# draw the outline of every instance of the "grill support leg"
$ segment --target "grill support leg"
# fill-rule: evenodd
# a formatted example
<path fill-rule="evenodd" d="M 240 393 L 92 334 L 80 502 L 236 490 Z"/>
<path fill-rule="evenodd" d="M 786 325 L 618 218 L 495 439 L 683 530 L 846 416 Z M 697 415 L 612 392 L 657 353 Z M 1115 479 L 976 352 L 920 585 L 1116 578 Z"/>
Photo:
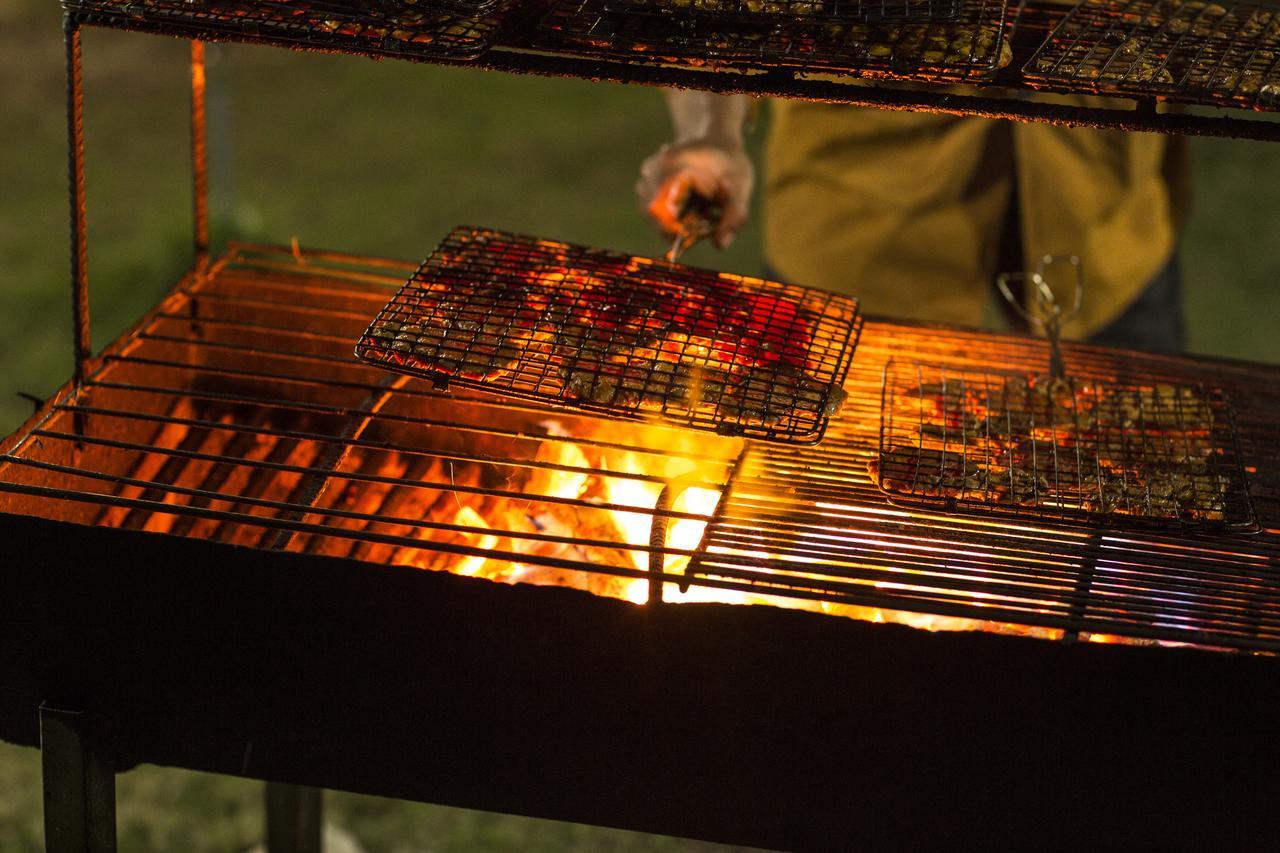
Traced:
<path fill-rule="evenodd" d="M 89 719 L 83 711 L 59 709 L 44 703 L 40 709 L 40 722 L 45 842 L 46 853 L 114 853 L 116 849 L 115 801 L 115 780 L 113 771 L 91 736 Z"/>
<path fill-rule="evenodd" d="M 322 853 L 322 789 L 270 782 L 265 785 L 266 853 Z"/>

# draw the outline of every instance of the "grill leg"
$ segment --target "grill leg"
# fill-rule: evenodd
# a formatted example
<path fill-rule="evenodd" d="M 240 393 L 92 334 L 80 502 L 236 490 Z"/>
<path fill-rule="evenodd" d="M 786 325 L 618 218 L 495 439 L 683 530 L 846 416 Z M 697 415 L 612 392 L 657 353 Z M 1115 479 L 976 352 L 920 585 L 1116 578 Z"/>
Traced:
<path fill-rule="evenodd" d="M 41 755 L 43 779 L 43 798 L 46 853 L 115 853 L 116 844 L 114 772 L 97 749 L 89 732 L 89 725 L 85 712 L 59 709 L 43 704 L 40 709 Z"/>
<path fill-rule="evenodd" d="M 265 787 L 266 839 L 266 853 L 322 853 L 322 789 L 279 783 L 268 782 Z"/>

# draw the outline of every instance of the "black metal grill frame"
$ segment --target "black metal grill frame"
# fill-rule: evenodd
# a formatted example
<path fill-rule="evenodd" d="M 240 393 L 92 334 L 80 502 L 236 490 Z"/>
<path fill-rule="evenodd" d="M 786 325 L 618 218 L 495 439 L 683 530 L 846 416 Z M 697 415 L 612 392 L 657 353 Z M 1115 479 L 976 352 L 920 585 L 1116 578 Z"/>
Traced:
<path fill-rule="evenodd" d="M 1247 3 L 1153 0 L 1083 0 L 1061 22 L 1024 68 L 1025 78 L 1032 83 L 1052 83 L 1104 93 L 1153 96 L 1204 104 L 1259 109 L 1280 107 L 1280 8 Z"/>
<path fill-rule="evenodd" d="M 816 20 L 768 17 L 752 21 L 720 21 L 706 16 L 679 21 L 658 15 L 608 12 L 602 0 L 561 0 L 542 18 L 535 46 L 542 49 L 565 50 L 613 61 L 659 60 L 708 67 L 776 69 L 855 76 L 958 82 L 990 79 L 999 69 L 1006 36 L 1007 0 L 964 0 L 957 20 L 898 23 L 833 23 Z"/>
<path fill-rule="evenodd" d="M 345 3 L 338 0 L 202 0 L 197 4 L 181 0 L 64 0 L 66 9 L 88 17 L 88 23 L 100 18 L 144 22 L 161 27 L 194 28 L 234 38 L 259 38 L 307 46 L 323 41 L 338 49 L 430 58 L 471 59 L 488 50 L 497 34 L 502 17 L 496 14 L 469 14 L 436 6 L 420 12 L 405 4 Z"/>
<path fill-rule="evenodd" d="M 896 504 L 1036 519 L 1077 520 L 1095 526 L 1145 526 L 1255 533 L 1258 529 L 1241 460 L 1233 410 L 1222 391 L 1201 386 L 1062 379 L 993 370 L 962 370 L 915 362 L 889 361 L 884 370 L 879 455 L 874 467 L 877 483 Z"/>
<path fill-rule="evenodd" d="M 818 443 L 842 397 L 841 387 L 854 355 L 861 326 L 857 300 L 844 295 L 566 243 L 486 229 L 460 227 L 451 232 L 378 315 L 358 343 L 356 354 L 372 364 L 428 379 L 441 387 L 454 385 L 621 418 L 661 420 L 718 434 L 797 443 Z"/>
<path fill-rule="evenodd" d="M 651 14 L 686 20 L 698 17 L 708 17 L 720 22 L 737 21 L 748 23 L 759 21 L 761 17 L 786 17 L 827 21 L 868 21 L 953 20 L 960 15 L 963 0 L 605 0 L 605 10 L 615 13 Z"/>

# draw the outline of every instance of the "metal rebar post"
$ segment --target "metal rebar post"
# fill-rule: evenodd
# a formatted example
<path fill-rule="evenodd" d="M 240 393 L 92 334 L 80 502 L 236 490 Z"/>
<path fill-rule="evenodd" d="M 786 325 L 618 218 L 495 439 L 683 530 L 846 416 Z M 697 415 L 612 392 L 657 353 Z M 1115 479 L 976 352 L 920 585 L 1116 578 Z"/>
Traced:
<path fill-rule="evenodd" d="M 116 845 L 114 773 L 106 759 L 95 748 L 87 715 L 83 711 L 60 709 L 43 703 L 39 711 L 40 721 L 45 841 L 46 853 L 114 853 Z"/>
<path fill-rule="evenodd" d="M 650 526 L 648 566 L 649 577 L 647 604 L 661 604 L 663 600 L 663 574 L 665 559 L 665 548 L 669 519 L 666 513 L 669 509 L 673 500 L 672 484 L 664 485 L 656 500 Z"/>
<path fill-rule="evenodd" d="M 204 43 L 194 39 L 191 43 L 191 135 L 193 182 L 193 206 L 194 222 L 193 229 L 195 261 L 198 268 L 207 258 L 209 250 L 208 194 L 208 182 L 206 106 L 206 72 Z"/>
<path fill-rule="evenodd" d="M 322 853 L 322 789 L 282 783 L 268 782 L 265 787 L 265 841 L 266 853 Z"/>
<path fill-rule="evenodd" d="M 80 25 L 70 14 L 64 17 L 64 34 L 66 53 L 66 79 L 70 216 L 71 270 L 73 325 L 74 380 L 77 385 L 82 383 L 86 373 L 86 366 L 91 354 L 87 269 L 87 249 L 84 159 L 83 95 Z"/>

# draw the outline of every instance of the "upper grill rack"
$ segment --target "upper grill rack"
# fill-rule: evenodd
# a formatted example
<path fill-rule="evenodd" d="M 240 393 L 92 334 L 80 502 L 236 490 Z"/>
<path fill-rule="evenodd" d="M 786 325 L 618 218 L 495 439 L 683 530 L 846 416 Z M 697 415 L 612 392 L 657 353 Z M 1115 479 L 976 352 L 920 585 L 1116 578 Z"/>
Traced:
<path fill-rule="evenodd" d="M 164 29 L 183 31 L 199 28 L 207 37 L 223 34 L 230 37 L 272 40 L 303 47 L 456 59 L 472 59 L 487 50 L 499 30 L 499 14 L 469 13 L 424 2 L 422 10 L 401 2 L 342 2 L 338 0 L 203 0 L 197 4 L 183 0 L 64 0 L 64 8 L 85 15 L 91 24 L 98 17 L 131 19 Z"/>
<path fill-rule="evenodd" d="M 1024 68 L 1026 80 L 1082 88 L 1102 93 L 1161 97 L 1198 103 L 1259 109 L 1280 107 L 1280 9 L 1253 4 L 1170 0 L 1084 0 L 1067 15 Z"/>
<path fill-rule="evenodd" d="M 436 381 L 626 418 L 655 416 L 680 425 L 769 440 L 810 443 L 820 441 L 830 417 L 843 401 L 842 383 L 851 362 L 860 326 L 857 301 L 845 296 L 770 281 L 708 271 L 586 247 L 481 229 L 457 228 L 440 245 L 380 313 L 361 339 L 356 354 L 374 364 Z"/>
<path fill-rule="evenodd" d="M 1012 59 L 1005 37 L 1006 0 L 963 0 L 956 20 L 895 23 L 838 22 L 792 17 L 763 16 L 753 20 L 733 19 L 721 20 L 707 15 L 679 21 L 668 16 L 607 11 L 604 0 L 560 0 L 542 19 L 537 47 L 550 50 L 566 50 L 610 60 L 658 60 L 702 67 L 775 68 L 870 77 L 907 78 L 955 82 L 988 79 Z"/>
<path fill-rule="evenodd" d="M 856 21 L 953 20 L 959 15 L 963 0 L 604 0 L 607 11 L 665 15 L 685 19 L 704 16 L 722 20 L 758 21 L 764 16 Z"/>
<path fill-rule="evenodd" d="M 1086 520 L 1093 524 L 1169 526 L 1192 530 L 1257 531 L 1241 463 L 1231 407 L 1221 392 L 1186 385 L 1036 378 L 1014 373 L 953 370 L 930 365 L 890 362 L 885 369 L 879 456 L 871 463 L 878 485 L 896 501 L 912 505 L 1029 517 Z"/>

